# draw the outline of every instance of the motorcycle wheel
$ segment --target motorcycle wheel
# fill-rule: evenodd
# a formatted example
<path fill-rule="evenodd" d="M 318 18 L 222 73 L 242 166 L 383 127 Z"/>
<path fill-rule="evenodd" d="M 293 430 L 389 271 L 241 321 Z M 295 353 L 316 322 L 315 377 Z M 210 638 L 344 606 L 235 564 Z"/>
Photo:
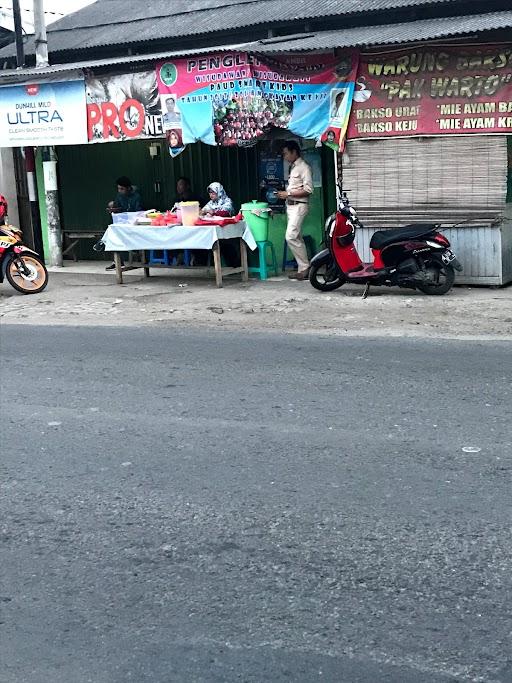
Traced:
<path fill-rule="evenodd" d="M 37 256 L 33 254 L 25 254 L 22 256 L 13 255 L 7 264 L 6 271 L 6 276 L 8 281 L 14 289 L 24 294 L 31 294 L 38 293 L 44 290 L 48 282 L 48 274 L 45 266 L 42 260 Z M 21 259 L 29 272 L 25 273 L 16 265 Z"/>
<path fill-rule="evenodd" d="M 425 262 L 425 268 L 433 284 L 417 284 L 417 289 L 428 295 L 445 295 L 452 287 L 455 280 L 455 272 L 452 266 L 445 264 L 441 261 L 434 259 Z"/>
<path fill-rule="evenodd" d="M 329 264 L 324 264 L 312 265 L 309 272 L 309 280 L 312 286 L 318 290 L 325 292 L 332 291 L 342 286 L 345 282 L 345 278 L 340 274 L 338 269 L 331 263 Z"/>

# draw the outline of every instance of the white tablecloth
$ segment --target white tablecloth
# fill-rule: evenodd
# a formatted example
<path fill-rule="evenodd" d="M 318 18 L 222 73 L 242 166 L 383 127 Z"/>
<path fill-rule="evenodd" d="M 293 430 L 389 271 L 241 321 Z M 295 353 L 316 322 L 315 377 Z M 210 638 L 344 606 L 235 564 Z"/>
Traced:
<path fill-rule="evenodd" d="M 234 224 L 230 224 L 223 227 L 217 225 L 160 227 L 118 224 L 109 226 L 102 239 L 105 244 L 105 251 L 109 252 L 139 250 L 157 250 L 168 249 L 173 250 L 196 249 L 211 249 L 214 243 L 219 239 L 242 238 L 251 250 L 255 250 L 257 246 L 252 234 L 244 221 Z"/>

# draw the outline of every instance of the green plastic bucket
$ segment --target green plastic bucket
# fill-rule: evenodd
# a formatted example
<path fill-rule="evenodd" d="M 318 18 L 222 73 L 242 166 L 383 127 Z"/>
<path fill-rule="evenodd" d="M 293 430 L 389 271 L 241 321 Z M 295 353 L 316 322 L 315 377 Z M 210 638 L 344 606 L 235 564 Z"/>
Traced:
<path fill-rule="evenodd" d="M 250 229 L 256 242 L 262 242 L 268 240 L 269 218 L 268 203 L 255 200 L 242 204 L 241 211 L 245 221 Z"/>

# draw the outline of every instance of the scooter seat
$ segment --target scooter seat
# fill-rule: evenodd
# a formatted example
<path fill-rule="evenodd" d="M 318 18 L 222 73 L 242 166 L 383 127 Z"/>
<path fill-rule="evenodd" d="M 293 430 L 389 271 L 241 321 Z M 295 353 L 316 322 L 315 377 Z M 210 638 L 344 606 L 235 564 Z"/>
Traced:
<path fill-rule="evenodd" d="M 410 224 L 403 227 L 389 230 L 384 230 L 376 231 L 372 236 L 370 242 L 370 248 L 381 250 L 393 243 L 400 241 L 422 237 L 430 234 L 438 228 L 435 224 L 427 224 L 419 223 L 417 224 Z"/>

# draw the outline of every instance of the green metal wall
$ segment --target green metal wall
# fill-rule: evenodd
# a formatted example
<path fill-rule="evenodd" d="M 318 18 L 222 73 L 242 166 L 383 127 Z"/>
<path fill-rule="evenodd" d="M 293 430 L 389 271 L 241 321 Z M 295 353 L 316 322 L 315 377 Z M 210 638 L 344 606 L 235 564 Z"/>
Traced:
<path fill-rule="evenodd" d="M 116 195 L 115 178 L 126 174 L 140 190 L 146 208 L 166 209 L 171 206 L 175 196 L 176 179 L 182 175 L 190 177 L 196 193 L 206 196 L 206 188 L 210 182 L 217 180 L 222 183 L 238 208 L 242 203 L 259 196 L 258 183 L 258 157 L 257 146 L 248 149 L 215 147 L 199 143 L 188 145 L 182 154 L 172 159 L 162 140 L 143 141 L 60 147 L 58 151 L 58 163 L 61 203 L 62 228 L 76 230 L 105 229 L 110 221 L 105 209 L 106 205 Z M 332 151 L 323 148 L 317 152 L 322 155 L 324 188 L 316 188 L 304 232 L 313 236 L 316 246 L 320 244 L 325 214 L 333 210 L 334 164 Z M 284 216 L 277 215 L 271 224 L 270 238 L 275 244 L 279 257 L 282 253 L 285 228 Z M 88 242 L 80 245 L 79 258 L 89 259 L 97 257 Z M 150 144 L 161 146 L 158 157 L 150 157 Z"/>
<path fill-rule="evenodd" d="M 187 146 L 184 152 L 176 158 L 170 157 L 164 145 L 159 141 L 160 153 L 158 157 L 152 158 L 149 153 L 150 141 L 133 141 L 122 143 L 110 143 L 82 146 L 59 147 L 58 160 L 63 226 L 68 229 L 99 229 L 107 225 L 108 219 L 105 209 L 108 201 L 116 195 L 115 179 L 121 175 L 127 175 L 140 190 L 145 207 L 163 209 L 170 207 L 175 195 L 176 179 L 183 174 L 191 178 L 195 191 L 207 196 L 206 186 L 215 179 L 221 181 L 237 205 L 257 194 L 257 182 L 256 149 L 231 149 L 208 146 L 201 143 Z"/>

